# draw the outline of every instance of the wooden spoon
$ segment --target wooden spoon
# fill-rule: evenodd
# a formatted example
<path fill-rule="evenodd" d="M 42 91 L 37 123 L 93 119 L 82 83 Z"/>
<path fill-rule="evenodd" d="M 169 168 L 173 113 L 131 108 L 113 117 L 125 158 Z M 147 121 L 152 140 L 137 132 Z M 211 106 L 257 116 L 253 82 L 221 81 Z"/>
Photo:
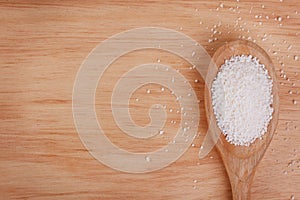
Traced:
<path fill-rule="evenodd" d="M 205 93 L 205 103 L 208 122 L 216 129 L 213 130 L 218 130 L 220 134 L 214 133 L 211 138 L 216 142 L 217 148 L 221 155 L 231 183 L 233 199 L 235 200 L 239 199 L 250 199 L 250 189 L 255 170 L 258 164 L 262 158 L 266 150 L 269 145 L 277 125 L 278 117 L 278 112 L 279 102 L 276 78 L 274 67 L 270 58 L 264 50 L 252 42 L 241 40 L 231 42 L 227 43 L 219 48 L 215 53 L 212 60 L 215 61 L 211 63 L 207 73 L 206 82 L 207 85 Z M 248 147 L 242 146 L 234 146 L 226 141 L 225 137 L 217 126 L 215 117 L 213 113 L 211 95 L 210 89 L 213 81 L 218 71 L 218 69 L 224 62 L 224 61 L 229 59 L 235 55 L 251 55 L 259 59 L 260 63 L 264 64 L 269 74 L 273 81 L 273 103 L 272 107 L 274 108 L 272 119 L 269 124 L 267 132 L 261 139 L 258 139 Z"/>

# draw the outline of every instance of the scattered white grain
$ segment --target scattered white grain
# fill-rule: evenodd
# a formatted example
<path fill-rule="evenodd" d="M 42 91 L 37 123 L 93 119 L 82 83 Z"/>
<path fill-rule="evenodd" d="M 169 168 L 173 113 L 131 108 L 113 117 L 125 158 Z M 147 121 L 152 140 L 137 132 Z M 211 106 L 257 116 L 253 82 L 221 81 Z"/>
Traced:
<path fill-rule="evenodd" d="M 171 80 L 173 84 L 175 81 L 174 77 L 173 76 Z"/>
<path fill-rule="evenodd" d="M 290 199 L 292 200 L 295 200 L 294 194 L 293 196 L 292 194 Z"/>
<path fill-rule="evenodd" d="M 145 159 L 147 162 L 151 162 L 151 157 L 150 156 L 146 156 Z"/>
<path fill-rule="evenodd" d="M 295 100 L 293 100 L 293 104 L 296 105 L 297 103 L 297 101 Z"/>
<path fill-rule="evenodd" d="M 282 21 L 282 17 L 280 16 L 275 19 L 280 22 Z"/>

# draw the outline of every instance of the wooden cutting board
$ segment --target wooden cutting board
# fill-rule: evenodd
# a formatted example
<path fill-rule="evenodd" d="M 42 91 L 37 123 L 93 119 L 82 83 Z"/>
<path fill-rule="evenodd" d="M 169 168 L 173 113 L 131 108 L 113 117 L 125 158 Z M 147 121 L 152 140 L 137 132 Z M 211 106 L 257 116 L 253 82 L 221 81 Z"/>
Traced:
<path fill-rule="evenodd" d="M 224 42 L 242 38 L 254 41 L 268 52 L 272 59 L 278 76 L 280 103 L 279 125 L 269 148 L 258 168 L 255 175 L 251 192 L 252 199 L 280 199 L 299 198 L 300 178 L 299 162 L 300 138 L 300 69 L 299 65 L 300 47 L 299 37 L 300 31 L 300 8 L 297 0 L 259 2 L 253 1 L 224 1 L 220 2 L 202 1 L 47 1 L 0 1 L 0 8 L 0 75 L 0 103 L 1 109 L 0 138 L 0 199 L 190 199 L 231 199 L 231 191 L 229 181 L 221 160 L 215 149 L 204 159 L 198 160 L 198 153 L 207 129 L 203 100 L 204 82 L 185 60 L 171 53 L 160 50 L 147 50 L 130 52 L 112 63 L 102 76 L 96 91 L 95 104 L 98 119 L 111 142 L 120 148 L 133 152 L 150 152 L 165 145 L 173 138 L 178 127 L 178 123 L 166 123 L 165 133 L 148 140 L 143 140 L 130 137 L 123 133 L 116 124 L 110 109 L 110 96 L 119 77 L 135 66 L 144 63 L 159 62 L 178 70 L 191 85 L 200 101 L 199 105 L 200 113 L 199 133 L 188 150 L 175 162 L 160 170 L 148 173 L 132 174 L 114 170 L 102 164 L 89 154 L 81 142 L 73 121 L 72 108 L 72 92 L 76 75 L 83 61 L 96 45 L 115 34 L 134 28 L 145 27 L 162 27 L 172 29 L 186 34 L 203 46 L 211 56 Z M 161 85 L 149 84 L 135 91 L 131 97 L 129 106 L 131 115 L 136 124 L 143 126 L 149 123 L 148 108 L 155 103 L 162 103 L 174 111 L 180 108 L 168 89 L 161 93 Z M 167 122 L 180 120 L 178 113 L 168 111 Z"/>

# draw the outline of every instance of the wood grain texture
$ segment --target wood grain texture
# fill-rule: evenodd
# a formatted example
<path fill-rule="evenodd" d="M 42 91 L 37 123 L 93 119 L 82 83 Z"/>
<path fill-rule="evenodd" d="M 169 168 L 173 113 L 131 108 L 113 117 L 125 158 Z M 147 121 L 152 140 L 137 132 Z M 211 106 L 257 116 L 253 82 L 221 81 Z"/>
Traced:
<path fill-rule="evenodd" d="M 254 1 L 223 1 L 223 9 L 218 1 L 47 1 L 0 1 L 0 83 L 0 119 L 0 199 L 151 199 L 231 199 L 231 188 L 224 166 L 218 152 L 214 149 L 204 160 L 198 160 L 198 151 L 207 128 L 203 98 L 204 82 L 197 73 L 188 70 L 190 66 L 183 59 L 166 52 L 154 51 L 133 52 L 122 57 L 111 65 L 103 77 L 106 85 L 97 88 L 96 107 L 107 107 L 112 88 L 120 74 L 140 63 L 156 62 L 159 57 L 162 63 L 167 64 L 180 71 L 189 80 L 200 100 L 199 106 L 201 113 L 199 131 L 201 135 L 194 140 L 195 147 L 191 147 L 178 161 L 163 169 L 155 172 L 143 174 L 126 174 L 111 169 L 103 165 L 93 158 L 83 146 L 75 129 L 72 114 L 72 90 L 77 71 L 87 55 L 97 44 L 115 34 L 129 29 L 147 26 L 164 27 L 183 32 L 197 41 L 212 55 L 224 42 L 235 40 L 243 36 L 252 40 L 269 53 L 275 66 L 279 87 L 280 106 L 279 113 L 279 124 L 269 148 L 257 169 L 253 181 L 251 192 L 252 199 L 289 199 L 293 194 L 297 200 L 300 196 L 299 148 L 300 144 L 300 103 L 294 105 L 293 100 L 300 102 L 299 92 L 300 78 L 299 60 L 294 59 L 295 54 L 299 56 L 300 48 L 299 36 L 300 28 L 299 3 L 295 0 L 284 0 L 283 2 L 272 0 L 264 2 Z M 176 126 L 167 126 L 166 139 L 139 143 L 123 135 L 114 122 L 111 113 L 107 112 L 97 113 L 99 119 L 105 126 L 111 141 L 123 148 L 136 152 L 153 150 L 162 145 L 171 138 Z M 145 98 L 145 89 L 150 88 L 154 91 L 160 88 L 156 85 L 149 85 L 133 94 L 131 108 L 133 119 L 142 126 L 148 122 L 147 110 L 154 101 L 161 100 L 157 93 L 151 94 L 152 98 Z M 163 99 L 168 106 L 177 108 L 173 98 L 166 93 Z M 176 114 L 172 114 L 168 120 L 180 120 Z M 214 25 L 221 34 L 212 35 Z M 287 78 L 280 77 L 282 68 Z M 277 16 L 282 16 L 282 21 L 274 20 Z M 213 42 L 207 40 L 215 37 L 219 39 Z M 135 98 L 144 100 L 137 104 Z M 199 79 L 199 83 L 195 83 L 194 79 Z"/>

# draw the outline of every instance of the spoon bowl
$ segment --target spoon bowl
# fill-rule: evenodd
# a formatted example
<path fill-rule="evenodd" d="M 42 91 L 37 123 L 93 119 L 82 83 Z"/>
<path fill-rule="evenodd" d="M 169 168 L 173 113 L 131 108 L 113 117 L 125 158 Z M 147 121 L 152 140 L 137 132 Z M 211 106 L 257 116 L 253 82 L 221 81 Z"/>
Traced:
<path fill-rule="evenodd" d="M 221 156 L 231 183 L 232 193 L 234 200 L 241 199 L 250 199 L 250 189 L 255 170 L 267 149 L 271 141 L 277 125 L 279 102 L 277 84 L 275 70 L 272 61 L 266 52 L 259 46 L 249 41 L 241 40 L 231 42 L 227 43 L 219 48 L 214 54 L 206 76 L 205 103 L 207 119 L 209 124 L 213 125 L 215 129 L 221 133 L 221 131 L 216 124 L 216 118 L 215 118 L 212 106 L 211 89 L 212 83 L 218 72 L 218 70 L 225 61 L 230 59 L 232 56 L 241 55 L 251 55 L 254 57 L 258 58 L 260 63 L 265 65 L 269 75 L 273 81 L 273 86 L 272 90 L 273 98 L 273 102 L 272 106 L 274 110 L 272 116 L 272 118 L 268 126 L 267 131 L 262 137 L 261 139 L 257 139 L 249 146 L 236 146 L 227 142 L 224 134 L 213 135 L 213 138 L 219 138 L 216 142 L 216 146 Z M 216 132 L 211 134 L 217 134 Z"/>

